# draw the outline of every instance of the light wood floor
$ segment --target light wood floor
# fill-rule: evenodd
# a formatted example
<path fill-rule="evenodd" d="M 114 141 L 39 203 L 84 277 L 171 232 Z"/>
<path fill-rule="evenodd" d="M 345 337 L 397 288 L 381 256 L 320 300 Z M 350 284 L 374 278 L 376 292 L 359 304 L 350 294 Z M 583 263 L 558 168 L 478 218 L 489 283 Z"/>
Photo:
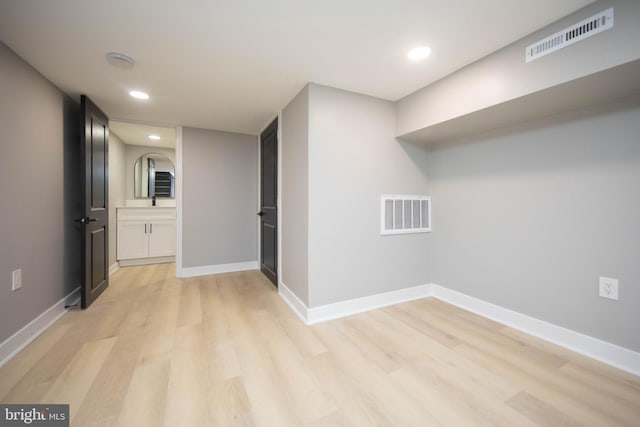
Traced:
<path fill-rule="evenodd" d="M 433 299 L 420 300 L 308 327 L 303 324 L 279 298 L 274 287 L 257 271 L 177 280 L 171 264 L 122 268 L 112 277 L 111 286 L 88 310 L 68 313 L 0 370 L 0 401 L 4 403 L 69 403 L 74 426 L 225 426 L 238 425 L 283 426 L 455 426 L 480 425 L 527 426 L 640 426 L 640 379 Z"/>

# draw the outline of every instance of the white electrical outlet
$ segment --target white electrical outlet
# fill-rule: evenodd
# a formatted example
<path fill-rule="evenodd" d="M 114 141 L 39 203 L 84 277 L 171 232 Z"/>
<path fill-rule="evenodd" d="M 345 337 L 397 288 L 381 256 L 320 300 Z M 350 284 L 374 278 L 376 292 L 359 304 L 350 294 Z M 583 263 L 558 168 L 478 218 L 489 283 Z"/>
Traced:
<path fill-rule="evenodd" d="M 12 291 L 16 291 L 18 289 L 22 287 L 22 271 L 21 269 L 17 269 L 12 272 Z"/>
<path fill-rule="evenodd" d="M 601 276 L 599 279 L 599 296 L 605 298 L 615 300 L 619 300 L 618 289 L 618 280 L 616 279 Z"/>

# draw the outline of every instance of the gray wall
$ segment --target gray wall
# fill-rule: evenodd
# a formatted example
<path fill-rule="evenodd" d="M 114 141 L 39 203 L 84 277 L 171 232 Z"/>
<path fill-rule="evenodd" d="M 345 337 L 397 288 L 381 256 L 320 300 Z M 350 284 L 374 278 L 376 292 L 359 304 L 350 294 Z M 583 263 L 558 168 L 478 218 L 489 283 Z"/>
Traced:
<path fill-rule="evenodd" d="M 116 208 L 124 205 L 126 198 L 126 149 L 127 145 L 114 133 L 110 131 L 109 138 L 109 267 L 117 262 L 116 256 L 117 242 L 117 233 Z"/>
<path fill-rule="evenodd" d="M 184 127 L 182 141 L 183 181 L 182 185 L 183 221 L 183 241 L 182 255 L 183 267 L 207 266 L 231 263 L 257 261 L 257 158 L 258 149 L 257 136 Z"/>
<path fill-rule="evenodd" d="M 133 145 L 125 145 L 125 162 L 124 169 L 126 173 L 125 190 L 126 188 L 126 200 L 131 200 L 135 199 L 134 194 L 134 169 L 136 161 L 143 155 L 149 153 L 158 153 L 164 155 L 172 162 L 175 168 L 176 159 L 175 149 Z"/>
<path fill-rule="evenodd" d="M 281 220 L 281 265 L 280 280 L 305 304 L 309 305 L 308 280 L 308 236 L 309 194 L 308 190 L 309 156 L 308 142 L 309 134 L 309 90 L 307 85 L 284 109 L 281 116 L 281 202 L 280 206 Z"/>
<path fill-rule="evenodd" d="M 79 215 L 79 166 L 75 162 L 79 160 L 79 105 L 67 98 L 53 85 L 0 42 L 0 129 L 2 141 L 2 154 L 0 158 L 0 183 L 3 200 L 0 221 L 0 342 L 2 342 L 80 285 L 80 241 L 73 219 Z M 22 268 L 23 287 L 17 291 L 11 292 L 11 271 Z"/>
<path fill-rule="evenodd" d="M 470 65 L 435 83 L 404 98 L 398 102 L 397 135 L 402 135 L 539 91 L 640 58 L 640 43 L 634 42 L 640 39 L 640 3 L 636 0 L 609 0 L 597 2 Z M 527 46 L 568 26 L 602 11 L 614 5 L 614 28 L 601 33 L 527 64 L 524 59 L 524 51 Z"/>
<path fill-rule="evenodd" d="M 380 195 L 384 193 L 399 194 L 429 194 L 429 182 L 427 177 L 428 151 L 411 145 L 400 143 L 395 139 L 395 106 L 392 102 L 314 84 L 309 84 L 309 247 L 309 306 L 313 307 L 428 283 L 429 234 L 394 235 L 380 236 Z"/>
<path fill-rule="evenodd" d="M 640 312 L 638 308 L 640 300 L 640 98 L 636 97 L 549 118 L 484 136 L 433 146 L 431 175 L 433 194 L 433 282 L 496 304 L 640 352 Z M 614 277 L 620 280 L 620 302 L 598 298 L 598 276 Z"/>

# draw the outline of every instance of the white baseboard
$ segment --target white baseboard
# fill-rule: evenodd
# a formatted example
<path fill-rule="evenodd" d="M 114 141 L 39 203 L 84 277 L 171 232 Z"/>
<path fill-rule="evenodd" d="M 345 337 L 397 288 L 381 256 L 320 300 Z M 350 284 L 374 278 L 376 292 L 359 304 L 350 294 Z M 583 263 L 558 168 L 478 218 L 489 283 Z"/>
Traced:
<path fill-rule="evenodd" d="M 309 310 L 305 303 L 304 303 L 279 279 L 278 291 L 279 295 L 292 310 L 305 324 L 309 324 L 308 319 L 308 312 Z"/>
<path fill-rule="evenodd" d="M 181 273 L 179 277 L 189 277 L 209 275 L 233 272 L 252 270 L 256 270 L 258 267 L 258 262 L 256 261 L 233 263 L 213 265 L 193 267 L 184 267 L 181 269 Z"/>
<path fill-rule="evenodd" d="M 434 284 L 423 285 L 312 308 L 307 307 L 281 280 L 278 289 L 281 297 L 306 325 L 310 325 L 382 307 L 427 297 L 434 297 L 448 303 L 498 322 L 515 329 L 576 352 L 633 374 L 640 376 L 640 353 L 631 350 L 554 324 L 549 323 L 444 287 Z"/>
<path fill-rule="evenodd" d="M 363 312 L 369 311 L 374 309 L 427 297 L 430 295 L 430 290 L 429 285 L 421 285 L 345 301 L 325 305 L 317 307 L 310 308 L 305 305 L 284 283 L 280 282 L 279 293 L 281 297 L 306 324 L 310 325 Z"/>
<path fill-rule="evenodd" d="M 432 283 L 431 288 L 431 295 L 443 301 L 487 318 L 491 319 L 528 334 L 542 339 L 636 375 L 640 375 L 640 353 L 561 327 L 470 296 Z"/>
<path fill-rule="evenodd" d="M 116 260 L 116 262 L 112 264 L 109 268 L 109 276 L 113 275 L 113 274 L 119 270 L 120 266 L 118 262 Z"/>
<path fill-rule="evenodd" d="M 78 304 L 80 299 L 80 287 L 78 287 L 51 307 L 37 317 L 10 337 L 0 344 L 0 367 L 7 363 L 10 359 L 34 340 L 47 329 L 57 320 L 66 313 L 65 305 L 69 305 Z"/>
<path fill-rule="evenodd" d="M 130 266 L 134 266 L 154 264 L 175 262 L 175 256 L 168 256 L 164 257 L 157 257 L 145 258 L 122 260 L 118 261 L 119 265 L 123 267 Z"/>

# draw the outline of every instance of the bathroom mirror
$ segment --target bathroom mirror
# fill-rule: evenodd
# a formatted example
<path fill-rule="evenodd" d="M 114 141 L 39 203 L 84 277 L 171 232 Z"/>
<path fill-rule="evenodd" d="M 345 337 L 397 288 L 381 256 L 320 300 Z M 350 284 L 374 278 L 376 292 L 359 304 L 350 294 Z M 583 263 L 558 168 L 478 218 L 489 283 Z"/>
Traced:
<path fill-rule="evenodd" d="M 175 180 L 175 170 L 171 161 L 164 155 L 157 153 L 146 153 L 137 160 L 134 167 L 134 194 L 135 198 L 150 198 L 154 196 L 157 198 L 174 198 Z"/>

